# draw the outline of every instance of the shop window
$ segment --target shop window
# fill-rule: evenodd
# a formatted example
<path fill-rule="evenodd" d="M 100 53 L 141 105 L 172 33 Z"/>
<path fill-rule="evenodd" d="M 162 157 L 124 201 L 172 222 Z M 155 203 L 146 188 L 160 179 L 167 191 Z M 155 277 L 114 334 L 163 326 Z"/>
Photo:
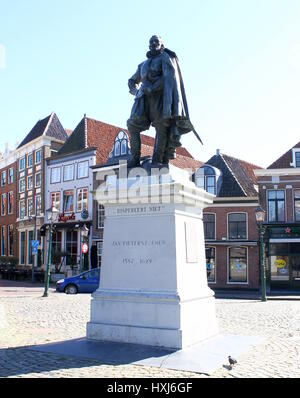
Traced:
<path fill-rule="evenodd" d="M 228 214 L 228 238 L 232 240 L 235 239 L 246 239 L 247 237 L 247 229 L 246 214 L 244 213 L 230 213 L 232 214 Z"/>
<path fill-rule="evenodd" d="M 216 251 L 215 247 L 207 247 L 206 250 L 206 264 L 207 276 L 208 282 L 212 283 L 216 282 Z"/>
<path fill-rule="evenodd" d="M 30 265 L 33 263 L 32 258 L 33 260 L 32 249 L 32 243 L 31 243 L 34 238 L 34 232 L 32 231 L 28 231 L 27 248 L 28 257 L 27 258 L 27 264 Z"/>
<path fill-rule="evenodd" d="M 66 213 L 70 213 L 74 212 L 74 194 L 73 190 L 67 190 L 69 191 L 64 191 L 63 204 L 63 212 Z"/>
<path fill-rule="evenodd" d="M 5 226 L 1 226 L 1 256 L 6 256 L 6 228 Z"/>
<path fill-rule="evenodd" d="M 52 235 L 52 253 L 56 253 L 54 254 L 61 252 L 62 244 L 62 232 L 60 231 L 54 231 Z"/>
<path fill-rule="evenodd" d="M 289 281 L 289 256 L 279 255 L 272 255 L 271 258 L 271 281 Z"/>
<path fill-rule="evenodd" d="M 206 240 L 215 240 L 216 238 L 215 234 L 216 218 L 215 214 L 203 214 L 203 215 L 204 235 Z"/>
<path fill-rule="evenodd" d="M 229 260 L 228 281 L 230 283 L 247 283 L 247 248 L 241 247 L 231 247 L 233 248 L 229 248 Z"/>
<path fill-rule="evenodd" d="M 274 222 L 285 221 L 285 191 L 283 190 L 269 190 L 267 196 L 268 194 L 268 221 L 270 222 Z"/>

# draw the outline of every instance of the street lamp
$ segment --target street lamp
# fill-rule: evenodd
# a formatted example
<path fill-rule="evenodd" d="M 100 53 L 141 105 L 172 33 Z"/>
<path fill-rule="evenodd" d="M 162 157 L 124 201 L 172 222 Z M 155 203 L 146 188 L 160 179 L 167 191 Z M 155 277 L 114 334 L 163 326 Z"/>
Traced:
<path fill-rule="evenodd" d="M 261 301 L 267 301 L 266 294 L 266 278 L 265 274 L 264 257 L 264 248 L 263 239 L 264 231 L 263 224 L 265 220 L 265 212 L 260 206 L 256 209 L 255 214 L 257 223 L 259 227 L 259 231 L 260 251 L 260 263 L 261 283 Z"/>
<path fill-rule="evenodd" d="M 85 242 L 87 238 L 89 233 L 89 229 L 87 227 L 85 223 L 81 231 L 81 245 Z M 84 264 L 84 256 L 81 249 L 81 272 L 83 272 Z"/>
<path fill-rule="evenodd" d="M 53 223 L 54 223 L 59 212 L 60 211 L 55 208 L 57 207 L 52 206 L 52 207 L 47 210 L 46 209 L 47 217 L 47 218 L 49 222 L 49 238 L 48 255 L 47 268 L 46 273 L 45 288 L 44 292 L 43 297 L 48 297 L 48 293 L 50 277 L 50 264 L 52 260 L 52 243 Z"/>

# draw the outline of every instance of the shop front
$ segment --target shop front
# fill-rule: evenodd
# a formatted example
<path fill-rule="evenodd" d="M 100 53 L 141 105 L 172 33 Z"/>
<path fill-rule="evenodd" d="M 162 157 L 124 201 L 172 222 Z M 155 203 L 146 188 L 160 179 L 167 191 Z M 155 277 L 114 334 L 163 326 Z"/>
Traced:
<path fill-rule="evenodd" d="M 267 282 L 271 290 L 273 289 L 300 290 L 300 225 L 290 225 L 280 226 L 266 225 L 266 246 L 267 268 Z"/>

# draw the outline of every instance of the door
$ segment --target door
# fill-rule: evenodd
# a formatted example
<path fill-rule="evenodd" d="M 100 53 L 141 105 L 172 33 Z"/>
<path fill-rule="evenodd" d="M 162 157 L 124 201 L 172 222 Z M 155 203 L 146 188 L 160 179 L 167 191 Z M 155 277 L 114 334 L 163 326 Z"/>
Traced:
<path fill-rule="evenodd" d="M 293 255 L 291 256 L 290 257 L 290 284 L 292 289 L 295 288 L 300 288 L 300 255 Z"/>
<path fill-rule="evenodd" d="M 80 278 L 80 292 L 90 293 L 94 291 L 99 287 L 99 283 L 100 271 L 99 269 L 94 269 L 94 270 L 84 273 Z"/>

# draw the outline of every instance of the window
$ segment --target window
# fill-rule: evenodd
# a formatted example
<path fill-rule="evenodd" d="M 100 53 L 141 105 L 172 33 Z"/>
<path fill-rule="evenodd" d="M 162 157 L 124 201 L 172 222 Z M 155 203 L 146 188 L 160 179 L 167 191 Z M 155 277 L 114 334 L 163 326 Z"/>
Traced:
<path fill-rule="evenodd" d="M 20 219 L 24 219 L 25 218 L 26 208 L 25 204 L 25 200 L 21 200 L 19 203 L 19 217 Z"/>
<path fill-rule="evenodd" d="M 64 166 L 64 181 L 69 181 L 74 179 L 74 164 L 70 165 L 68 165 Z"/>
<path fill-rule="evenodd" d="M 103 241 L 98 241 L 97 244 L 97 267 L 100 267 L 102 262 L 102 258 L 103 246 Z"/>
<path fill-rule="evenodd" d="M 88 177 L 89 173 L 89 162 L 87 161 L 83 162 L 79 162 L 77 166 L 77 179 L 84 178 Z"/>
<path fill-rule="evenodd" d="M 27 190 L 32 190 L 33 188 L 33 176 L 28 176 L 27 179 Z"/>
<path fill-rule="evenodd" d="M 82 188 L 77 190 L 77 212 L 81 212 L 83 209 L 87 210 L 88 208 L 88 188 Z"/>
<path fill-rule="evenodd" d="M 217 186 L 216 182 L 217 180 L 220 176 L 220 171 L 215 168 L 211 166 L 206 165 L 204 166 L 203 166 L 197 170 L 195 176 L 195 180 L 196 186 L 201 188 L 214 195 L 218 194 L 217 193 Z"/>
<path fill-rule="evenodd" d="M 27 259 L 27 265 L 32 264 L 32 240 L 34 240 L 34 234 L 32 230 L 30 231 L 28 231 L 27 246 L 27 254 L 28 252 Z"/>
<path fill-rule="evenodd" d="M 229 269 L 228 282 L 245 283 L 247 282 L 247 248 L 239 247 L 235 247 L 233 248 L 229 248 Z"/>
<path fill-rule="evenodd" d="M 215 214 L 203 214 L 204 233 L 205 239 L 209 240 L 209 239 L 213 240 L 216 239 L 215 234 Z"/>
<path fill-rule="evenodd" d="M 283 190 L 269 190 L 267 196 L 268 194 L 268 221 L 270 222 L 274 222 L 285 221 L 285 191 Z"/>
<path fill-rule="evenodd" d="M 294 189 L 294 221 L 300 221 L 300 189 L 296 189 L 295 191 Z"/>
<path fill-rule="evenodd" d="M 41 195 L 39 195 L 35 197 L 35 214 L 36 216 L 40 216 L 41 214 Z"/>
<path fill-rule="evenodd" d="M 35 153 L 35 164 L 37 164 L 41 163 L 42 150 L 41 152 L 41 150 L 37 150 Z"/>
<path fill-rule="evenodd" d="M 98 203 L 97 206 L 97 227 L 98 229 L 102 229 L 104 228 L 104 224 L 105 210 L 104 206 Z"/>
<path fill-rule="evenodd" d="M 6 214 L 6 209 L 7 197 L 6 193 L 5 193 L 1 195 L 1 216 L 7 215 Z"/>
<path fill-rule="evenodd" d="M 27 201 L 28 216 L 33 216 L 34 214 L 34 203 L 33 198 L 28 198 Z"/>
<path fill-rule="evenodd" d="M 246 217 L 246 213 L 231 213 L 233 214 L 228 214 L 228 239 L 246 239 L 247 237 Z"/>
<path fill-rule="evenodd" d="M 26 182 L 25 184 L 25 179 L 21 179 L 19 182 L 19 192 L 21 193 L 25 192 Z"/>
<path fill-rule="evenodd" d="M 61 167 L 56 167 L 51 169 L 51 173 L 50 182 L 51 184 L 58 183 L 61 181 Z"/>
<path fill-rule="evenodd" d="M 6 250 L 6 228 L 5 226 L 1 226 L 1 256 L 6 256 L 7 251 Z"/>
<path fill-rule="evenodd" d="M 1 186 L 5 186 L 6 184 L 6 171 L 5 171 L 1 173 Z"/>
<path fill-rule="evenodd" d="M 8 173 L 8 184 L 9 184 L 13 183 L 14 179 L 14 170 L 13 168 L 9 168 Z"/>
<path fill-rule="evenodd" d="M 8 256 L 13 256 L 13 227 L 14 226 L 10 225 L 8 227 Z"/>
<path fill-rule="evenodd" d="M 121 153 L 120 148 L 120 143 L 118 140 L 115 144 L 115 148 L 114 152 L 115 156 L 120 156 Z"/>
<path fill-rule="evenodd" d="M 41 187 L 41 173 L 37 173 L 36 175 L 35 173 L 35 186 L 36 188 Z"/>
<path fill-rule="evenodd" d="M 63 212 L 66 213 L 70 212 L 74 212 L 74 194 L 73 190 L 67 190 L 69 191 L 64 191 L 63 202 Z"/>
<path fill-rule="evenodd" d="M 13 212 L 13 206 L 14 194 L 13 192 L 9 192 L 8 195 L 8 214 L 12 214 Z"/>
<path fill-rule="evenodd" d="M 21 158 L 19 162 L 19 167 L 20 171 L 24 170 L 25 168 L 25 156 Z"/>
<path fill-rule="evenodd" d="M 27 167 L 32 167 L 33 163 L 33 154 L 31 153 L 32 154 L 28 154 L 27 157 Z"/>
<path fill-rule="evenodd" d="M 206 262 L 207 276 L 208 282 L 216 282 L 216 251 L 214 247 L 207 247 L 206 250 Z"/>
<path fill-rule="evenodd" d="M 128 142 L 128 137 L 126 133 L 122 131 L 121 131 L 115 139 L 114 145 L 112 151 L 109 156 L 111 159 L 113 156 L 117 157 L 126 155 L 130 153 Z"/>
<path fill-rule="evenodd" d="M 300 167 L 300 152 L 298 151 L 296 152 L 295 153 L 295 159 L 296 167 Z"/>
<path fill-rule="evenodd" d="M 62 245 L 62 232 L 60 231 L 54 231 L 52 235 L 52 253 L 59 252 L 61 251 Z"/>
<path fill-rule="evenodd" d="M 66 248 L 67 254 L 66 261 L 67 265 L 76 265 L 77 263 L 77 244 L 78 236 L 77 231 L 68 230 L 66 234 Z"/>
<path fill-rule="evenodd" d="M 51 194 L 51 206 L 54 206 L 59 212 L 60 210 L 60 192 L 54 192 L 52 193 Z"/>
<path fill-rule="evenodd" d="M 25 242 L 25 232 L 21 232 L 20 235 L 20 254 L 19 258 L 20 260 L 20 264 L 23 265 L 25 264 L 25 247 L 26 249 Z"/>

